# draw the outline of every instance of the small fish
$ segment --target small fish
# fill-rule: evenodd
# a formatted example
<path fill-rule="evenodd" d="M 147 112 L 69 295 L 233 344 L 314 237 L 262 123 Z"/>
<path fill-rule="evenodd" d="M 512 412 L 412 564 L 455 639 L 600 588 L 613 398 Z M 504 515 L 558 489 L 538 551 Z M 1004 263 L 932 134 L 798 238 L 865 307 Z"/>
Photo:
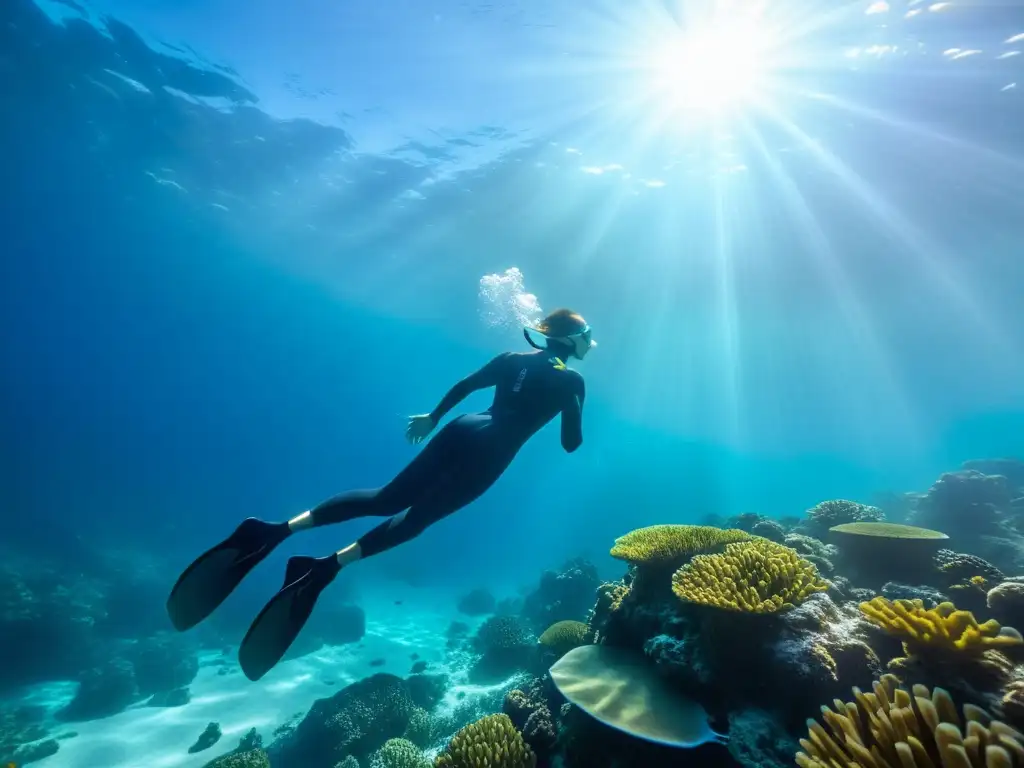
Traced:
<path fill-rule="evenodd" d="M 369 661 L 369 666 L 373 667 L 377 667 L 384 666 L 387 661 L 383 658 L 377 658 Z"/>
<path fill-rule="evenodd" d="M 394 605 L 401 605 L 403 604 L 403 600 L 395 600 L 394 603 Z"/>

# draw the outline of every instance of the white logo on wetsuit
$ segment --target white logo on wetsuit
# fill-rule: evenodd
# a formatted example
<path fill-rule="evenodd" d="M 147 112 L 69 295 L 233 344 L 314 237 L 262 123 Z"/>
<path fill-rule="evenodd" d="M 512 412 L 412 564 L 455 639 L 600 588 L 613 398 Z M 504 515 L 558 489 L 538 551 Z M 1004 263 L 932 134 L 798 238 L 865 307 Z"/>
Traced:
<path fill-rule="evenodd" d="M 520 392 L 523 382 L 527 374 L 527 368 L 524 367 L 521 371 L 513 387 L 512 391 L 516 393 Z"/>

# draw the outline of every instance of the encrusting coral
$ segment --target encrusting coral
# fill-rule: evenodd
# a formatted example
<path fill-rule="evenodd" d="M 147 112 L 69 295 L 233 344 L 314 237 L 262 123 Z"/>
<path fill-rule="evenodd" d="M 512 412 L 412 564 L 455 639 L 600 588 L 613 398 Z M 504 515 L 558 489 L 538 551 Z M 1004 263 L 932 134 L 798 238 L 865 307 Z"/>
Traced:
<path fill-rule="evenodd" d="M 536 757 L 508 716 L 502 713 L 484 717 L 464 727 L 454 735 L 447 747 L 435 760 L 434 768 L 535 768 Z"/>
<path fill-rule="evenodd" d="M 931 691 L 923 685 L 915 685 L 909 693 L 893 675 L 883 675 L 870 692 L 852 689 L 857 703 L 835 700 L 835 710 L 822 706 L 822 719 L 827 727 L 812 719 L 808 720 L 809 738 L 799 740 L 802 750 L 796 754 L 796 764 L 803 768 L 1007 768 L 1024 765 L 1024 737 L 1005 723 L 995 720 L 983 709 L 967 704 L 963 706 L 961 718 L 950 695 L 940 687 Z"/>
<path fill-rule="evenodd" d="M 674 524 L 662 524 L 636 529 L 618 538 L 610 552 L 611 556 L 639 566 L 678 566 L 693 555 L 735 542 L 750 540 L 751 535 L 738 529 L 723 529 L 710 526 Z"/>
<path fill-rule="evenodd" d="M 925 608 L 922 600 L 889 600 L 883 597 L 876 597 L 869 601 L 860 603 L 860 610 L 868 620 L 904 642 L 910 652 L 919 648 L 974 652 L 1024 644 L 1024 638 L 1013 628 L 1000 626 L 994 619 L 979 624 L 971 612 L 957 610 L 953 603 L 945 602 L 932 609 Z"/>
<path fill-rule="evenodd" d="M 802 602 L 810 595 L 828 589 L 828 584 L 820 578 L 814 565 L 803 559 L 792 549 L 764 539 L 756 539 L 751 541 L 728 544 L 723 553 L 710 555 L 697 555 L 672 576 L 672 590 L 680 599 L 721 609 L 749 613 L 775 613 L 791 609 Z"/>

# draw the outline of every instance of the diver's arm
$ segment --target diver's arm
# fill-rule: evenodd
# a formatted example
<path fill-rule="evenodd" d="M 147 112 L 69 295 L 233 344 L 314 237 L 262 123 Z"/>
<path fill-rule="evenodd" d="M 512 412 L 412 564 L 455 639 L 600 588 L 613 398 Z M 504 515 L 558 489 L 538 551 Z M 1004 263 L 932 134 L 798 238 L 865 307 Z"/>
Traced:
<path fill-rule="evenodd" d="M 510 353 L 504 353 L 494 358 L 479 370 L 458 382 L 449 390 L 436 407 L 429 415 L 435 425 L 453 408 L 470 394 L 476 391 L 497 385 L 504 362 Z"/>
<path fill-rule="evenodd" d="M 570 397 L 570 401 L 562 411 L 561 420 L 561 445 L 566 452 L 571 453 L 578 449 L 583 442 L 582 427 L 582 413 L 585 396 L 585 386 L 581 376 Z"/>

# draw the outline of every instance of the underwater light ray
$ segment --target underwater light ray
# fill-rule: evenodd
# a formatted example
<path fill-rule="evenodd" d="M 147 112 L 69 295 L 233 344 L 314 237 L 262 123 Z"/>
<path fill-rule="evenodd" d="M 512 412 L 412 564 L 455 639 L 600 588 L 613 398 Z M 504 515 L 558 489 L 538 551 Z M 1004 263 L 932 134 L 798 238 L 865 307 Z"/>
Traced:
<path fill-rule="evenodd" d="M 816 159 L 825 170 L 837 178 L 845 190 L 851 195 L 888 231 L 895 235 L 917 261 L 920 273 L 938 285 L 984 333 L 988 340 L 997 342 L 1001 354 L 1015 354 L 1006 336 L 975 301 L 964 286 L 969 285 L 967 278 L 956 269 L 951 259 L 941 259 L 928 254 L 942 254 L 946 249 L 933 242 L 894 206 L 885 201 L 879 192 L 873 189 L 847 165 L 817 142 L 777 110 L 772 113 L 773 120 Z"/>
<path fill-rule="evenodd" d="M 1024 158 L 1016 158 L 978 144 L 939 131 L 917 122 L 904 119 L 839 97 L 832 94 L 805 93 L 803 95 L 813 98 L 837 109 L 890 127 L 902 130 L 916 137 L 929 139 L 937 143 L 948 145 L 991 163 L 999 168 L 998 179 L 1008 179 L 1007 166 L 1019 173 L 1024 173 Z"/>
<path fill-rule="evenodd" d="M 786 172 L 778 158 L 769 150 L 760 132 L 746 119 L 743 125 L 744 134 L 749 144 L 755 148 L 768 170 L 773 183 L 780 191 L 787 208 L 798 224 L 800 236 L 808 242 L 811 253 L 817 257 L 809 260 L 815 269 L 820 271 L 848 326 L 854 329 L 859 345 L 872 361 L 876 376 L 886 383 L 891 398 L 897 405 L 906 425 L 906 435 L 918 442 L 924 433 L 919 416 L 907 395 L 908 387 L 896 374 L 898 367 L 893 359 L 887 354 L 879 333 L 862 301 L 851 288 L 852 282 L 832 244 L 812 210 L 806 197 L 792 177 Z M 865 429 L 860 429 L 862 446 L 865 455 L 870 455 L 872 443 Z M 860 400 L 861 412 L 865 414 L 872 404 Z M 857 419 L 858 426 L 870 423 L 869 419 Z"/>
<path fill-rule="evenodd" d="M 727 214 L 727 194 L 722 174 L 714 173 L 711 181 L 714 209 L 714 240 L 719 330 L 723 339 L 724 377 L 729 421 L 728 428 L 733 440 L 740 438 L 740 415 L 741 377 L 738 304 L 736 298 L 736 289 L 732 245 L 729 222 L 736 218 Z M 716 124 L 712 133 L 714 153 L 718 157 L 722 141 L 722 127 Z"/>

